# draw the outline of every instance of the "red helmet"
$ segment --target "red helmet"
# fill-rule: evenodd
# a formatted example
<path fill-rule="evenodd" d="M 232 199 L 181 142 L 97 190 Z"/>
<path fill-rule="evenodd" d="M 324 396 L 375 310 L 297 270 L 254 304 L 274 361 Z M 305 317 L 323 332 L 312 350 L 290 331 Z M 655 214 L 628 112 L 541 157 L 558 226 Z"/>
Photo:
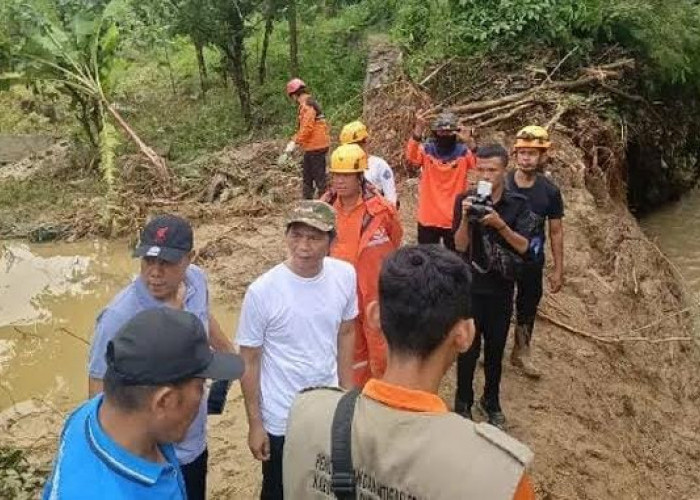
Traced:
<path fill-rule="evenodd" d="M 288 95 L 291 95 L 295 93 L 299 90 L 306 87 L 306 85 L 302 80 L 298 78 L 294 78 L 287 83 L 286 87 L 286 91 Z"/>

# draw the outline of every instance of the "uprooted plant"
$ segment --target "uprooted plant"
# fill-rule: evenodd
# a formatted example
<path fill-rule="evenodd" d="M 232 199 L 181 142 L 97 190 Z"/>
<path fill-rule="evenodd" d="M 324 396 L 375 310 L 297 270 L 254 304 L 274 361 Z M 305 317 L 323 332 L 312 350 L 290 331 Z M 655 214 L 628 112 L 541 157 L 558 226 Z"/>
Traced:
<path fill-rule="evenodd" d="M 41 9 L 20 1 L 14 3 L 11 13 L 15 20 L 17 45 L 14 54 L 16 72 L 0 77 L 6 82 L 24 82 L 32 85 L 41 82 L 52 84 L 55 88 L 69 96 L 87 138 L 98 151 L 100 168 L 108 193 L 108 198 L 103 215 L 104 221 L 109 224 L 117 187 L 116 178 L 115 150 L 119 142 L 115 124 L 133 141 L 148 159 L 161 183 L 168 185 L 170 181 L 169 171 L 163 159 L 147 146 L 121 116 L 109 98 L 122 62 L 118 55 L 119 37 L 118 22 L 125 6 L 123 0 L 112 0 L 104 5 L 72 5 L 73 11 L 62 4 L 53 10 L 45 6 Z M 76 0 L 71 3 L 82 3 Z"/>

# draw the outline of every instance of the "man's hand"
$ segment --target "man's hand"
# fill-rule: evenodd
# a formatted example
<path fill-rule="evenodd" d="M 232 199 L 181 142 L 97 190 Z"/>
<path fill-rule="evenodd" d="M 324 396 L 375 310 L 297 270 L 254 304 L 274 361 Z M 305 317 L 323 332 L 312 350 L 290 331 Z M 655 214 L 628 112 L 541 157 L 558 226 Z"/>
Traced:
<path fill-rule="evenodd" d="M 270 448 L 269 437 L 261 423 L 250 424 L 248 438 L 248 446 L 255 459 L 262 461 L 267 461 L 270 457 Z"/>
<path fill-rule="evenodd" d="M 416 113 L 415 118 L 415 123 L 413 132 L 414 136 L 418 137 L 422 136 L 427 126 L 427 122 L 428 122 L 427 118 L 428 110 L 421 110 Z"/>
<path fill-rule="evenodd" d="M 462 204 L 462 212 L 465 217 L 468 213 L 472 205 L 471 200 L 467 197 L 463 199 Z"/>
<path fill-rule="evenodd" d="M 556 294 L 561 290 L 563 283 L 563 274 L 562 270 L 555 269 L 555 271 L 549 276 L 550 292 Z"/>
<path fill-rule="evenodd" d="M 480 222 L 484 226 L 491 227 L 499 231 L 503 229 L 507 226 L 498 213 L 495 210 L 490 213 L 482 218 Z"/>

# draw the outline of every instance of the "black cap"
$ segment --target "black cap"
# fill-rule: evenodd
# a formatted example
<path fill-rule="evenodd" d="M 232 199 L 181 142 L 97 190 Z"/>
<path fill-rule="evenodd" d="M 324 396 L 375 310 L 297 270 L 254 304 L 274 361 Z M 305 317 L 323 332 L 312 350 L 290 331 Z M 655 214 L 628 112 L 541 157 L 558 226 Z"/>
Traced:
<path fill-rule="evenodd" d="M 191 225 L 184 219 L 174 215 L 166 214 L 152 219 L 146 226 L 141 234 L 139 244 L 134 251 L 134 257 L 155 257 L 170 262 L 178 262 L 193 249 L 193 233 Z"/>
<path fill-rule="evenodd" d="M 233 354 L 215 353 L 210 348 L 204 326 L 197 316 L 191 313 L 164 307 L 143 311 L 135 316 L 121 328 L 113 340 L 108 343 L 106 356 L 108 369 L 126 385 L 163 385 L 193 378 L 208 378 L 222 380 L 232 380 L 240 378 L 244 370 L 244 364 L 240 357 Z"/>

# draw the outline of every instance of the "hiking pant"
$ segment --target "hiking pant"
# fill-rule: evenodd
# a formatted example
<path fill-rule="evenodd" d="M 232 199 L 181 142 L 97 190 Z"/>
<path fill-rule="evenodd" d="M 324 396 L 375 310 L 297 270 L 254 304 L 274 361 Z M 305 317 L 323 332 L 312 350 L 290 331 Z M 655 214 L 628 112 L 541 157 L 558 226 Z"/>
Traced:
<path fill-rule="evenodd" d="M 283 449 L 285 440 L 285 436 L 275 436 L 268 433 L 270 448 L 270 456 L 268 461 L 262 462 L 262 474 L 263 478 L 262 483 L 261 500 L 283 500 L 283 474 L 282 470 L 283 456 Z"/>
<path fill-rule="evenodd" d="M 527 325 L 532 333 L 539 304 L 543 294 L 543 273 L 544 263 L 534 263 L 523 267 L 521 274 L 517 281 L 516 306 L 516 323 L 519 325 Z"/>
<path fill-rule="evenodd" d="M 302 162 L 303 172 L 303 199 L 313 199 L 316 190 L 316 198 L 324 194 L 327 185 L 326 174 L 326 160 L 327 150 L 320 151 L 310 151 L 304 153 Z"/>
<path fill-rule="evenodd" d="M 208 450 L 205 449 L 203 453 L 191 463 L 180 466 L 184 481 L 188 500 L 204 500 L 206 497 L 206 482 L 208 455 Z"/>
<path fill-rule="evenodd" d="M 455 251 L 454 234 L 452 230 L 448 229 L 430 226 L 424 226 L 418 223 L 418 233 L 417 235 L 419 244 L 438 244 L 442 241 L 445 247 L 450 250 Z"/>
<path fill-rule="evenodd" d="M 507 291 L 494 295 L 472 295 L 472 311 L 474 315 L 476 330 L 474 340 L 468 351 L 459 355 L 457 371 L 457 387 L 455 401 L 455 408 L 470 409 L 474 402 L 473 380 L 478 359 L 481 351 L 482 337 L 484 346 L 484 371 L 485 377 L 484 400 L 485 406 L 488 411 L 500 411 L 500 401 L 499 397 L 502 368 L 502 361 L 508 333 L 513 306 L 513 287 Z"/>

